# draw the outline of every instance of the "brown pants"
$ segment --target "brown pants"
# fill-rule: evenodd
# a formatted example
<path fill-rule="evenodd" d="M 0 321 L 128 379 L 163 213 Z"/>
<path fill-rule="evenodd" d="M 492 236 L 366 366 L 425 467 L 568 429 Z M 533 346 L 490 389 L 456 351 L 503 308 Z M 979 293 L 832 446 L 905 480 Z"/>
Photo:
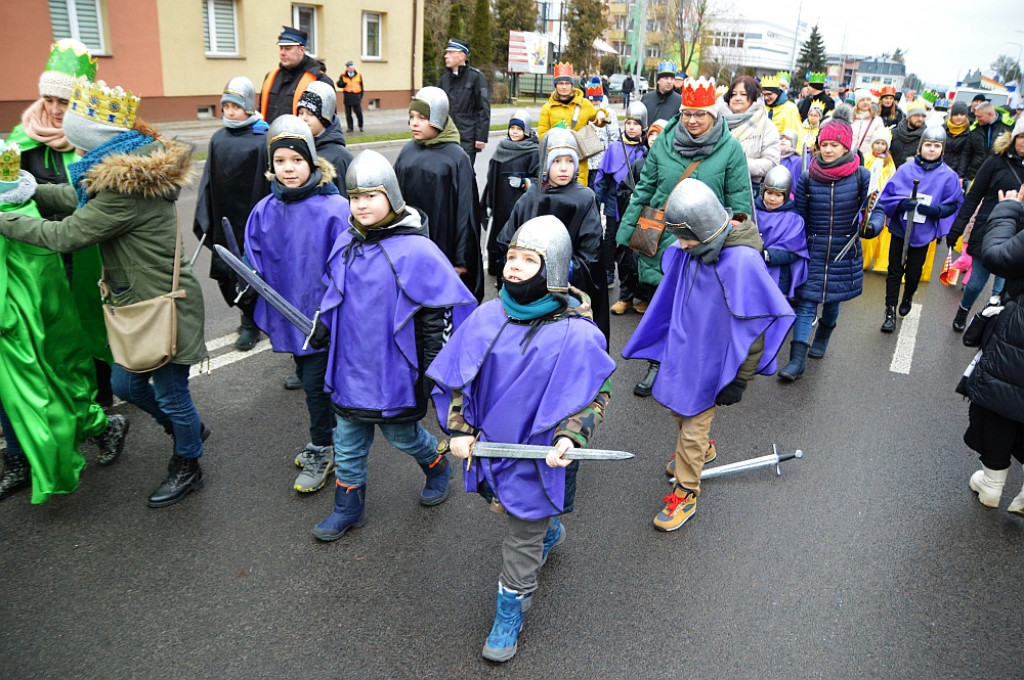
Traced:
<path fill-rule="evenodd" d="M 675 473 L 678 485 L 690 490 L 699 496 L 700 490 L 700 475 L 704 465 L 704 459 L 709 446 L 709 433 L 716 406 L 712 407 L 694 416 L 686 416 L 674 415 L 679 425 L 680 429 L 675 451 L 676 455 Z"/>

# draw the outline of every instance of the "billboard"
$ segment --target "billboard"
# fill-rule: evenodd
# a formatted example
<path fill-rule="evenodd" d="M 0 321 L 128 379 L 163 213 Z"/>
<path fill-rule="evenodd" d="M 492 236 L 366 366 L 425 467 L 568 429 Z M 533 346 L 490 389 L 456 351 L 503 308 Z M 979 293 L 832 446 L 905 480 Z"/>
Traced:
<path fill-rule="evenodd" d="M 532 32 L 509 31 L 509 43 L 508 72 L 513 73 L 522 73 L 545 74 L 548 69 L 548 38 L 543 34 Z"/>

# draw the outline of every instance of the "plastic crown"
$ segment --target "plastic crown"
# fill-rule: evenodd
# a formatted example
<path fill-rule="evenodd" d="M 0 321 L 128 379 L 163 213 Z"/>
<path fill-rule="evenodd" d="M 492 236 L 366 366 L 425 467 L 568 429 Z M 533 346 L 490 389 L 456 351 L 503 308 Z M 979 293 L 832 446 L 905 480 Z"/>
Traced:
<path fill-rule="evenodd" d="M 554 65 L 553 77 L 573 77 L 574 75 L 572 64 L 567 62 L 559 62 Z"/>
<path fill-rule="evenodd" d="M 716 84 L 713 78 L 709 79 L 702 76 L 696 80 L 689 78 L 684 82 L 682 93 L 682 108 L 687 109 L 709 109 L 715 106 L 716 102 Z"/>
<path fill-rule="evenodd" d="M 809 75 L 808 80 L 810 83 L 823 84 L 826 80 L 827 76 L 825 72 L 811 72 Z"/>
<path fill-rule="evenodd" d="M 596 82 L 596 83 L 592 81 L 587 84 L 585 93 L 588 98 L 595 97 L 603 97 L 603 87 L 600 81 Z"/>
<path fill-rule="evenodd" d="M 69 110 L 85 119 L 129 130 L 133 127 L 138 106 L 141 99 L 120 87 L 108 88 L 103 80 L 93 83 L 82 77 L 75 84 L 69 104 Z"/>
<path fill-rule="evenodd" d="M 888 95 L 895 96 L 896 92 L 896 88 L 892 85 L 888 85 L 882 87 L 880 91 L 880 96 L 884 96 Z"/>
<path fill-rule="evenodd" d="M 770 88 L 781 89 L 781 84 L 778 75 L 766 75 L 761 77 L 760 84 L 761 88 Z"/>
<path fill-rule="evenodd" d="M 87 47 L 77 40 L 65 38 L 53 43 L 48 60 L 44 68 L 44 72 L 56 72 L 66 74 L 75 77 L 84 76 L 90 81 L 95 78 L 97 70 L 97 60 L 89 54 Z"/>
<path fill-rule="evenodd" d="M 674 62 L 670 61 L 663 61 L 658 63 L 657 68 L 657 73 L 662 73 L 671 72 L 674 76 L 677 71 L 677 66 Z"/>
<path fill-rule="evenodd" d="M 780 84 L 783 83 L 789 84 L 791 81 L 791 74 L 787 71 L 778 71 L 776 75 L 780 82 Z"/>
<path fill-rule="evenodd" d="M 20 159 L 21 151 L 19 147 L 16 143 L 7 144 L 2 140 L 0 140 L 0 182 L 14 182 L 19 181 L 21 164 Z"/>
<path fill-rule="evenodd" d="M 921 97 L 933 105 L 937 100 L 939 96 L 935 93 L 930 91 L 922 92 Z"/>

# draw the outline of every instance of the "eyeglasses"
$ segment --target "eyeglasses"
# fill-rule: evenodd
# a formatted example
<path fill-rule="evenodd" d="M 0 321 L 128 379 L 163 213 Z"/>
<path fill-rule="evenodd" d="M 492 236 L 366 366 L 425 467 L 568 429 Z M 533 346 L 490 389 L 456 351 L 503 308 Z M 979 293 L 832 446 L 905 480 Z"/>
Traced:
<path fill-rule="evenodd" d="M 702 120 L 710 114 L 706 111 L 682 111 L 681 114 L 681 118 L 685 120 L 688 119 L 698 120 Z"/>

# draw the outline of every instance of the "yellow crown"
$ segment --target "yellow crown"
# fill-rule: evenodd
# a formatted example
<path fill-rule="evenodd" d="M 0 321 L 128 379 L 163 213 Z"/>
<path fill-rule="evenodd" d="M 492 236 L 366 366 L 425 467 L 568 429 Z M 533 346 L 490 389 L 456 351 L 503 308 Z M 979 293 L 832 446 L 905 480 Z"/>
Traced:
<path fill-rule="evenodd" d="M 762 89 L 771 88 L 780 89 L 781 87 L 780 80 L 778 75 L 766 75 L 761 77 L 760 85 Z"/>
<path fill-rule="evenodd" d="M 82 77 L 74 85 L 68 107 L 70 111 L 86 119 L 104 124 L 129 130 L 133 127 L 140 98 L 124 90 L 120 87 L 108 88 L 103 80 L 93 83 Z"/>
<path fill-rule="evenodd" d="M 6 144 L 0 139 L 0 182 L 18 182 L 20 178 L 20 170 L 21 166 L 20 159 L 21 151 L 16 143 Z"/>

